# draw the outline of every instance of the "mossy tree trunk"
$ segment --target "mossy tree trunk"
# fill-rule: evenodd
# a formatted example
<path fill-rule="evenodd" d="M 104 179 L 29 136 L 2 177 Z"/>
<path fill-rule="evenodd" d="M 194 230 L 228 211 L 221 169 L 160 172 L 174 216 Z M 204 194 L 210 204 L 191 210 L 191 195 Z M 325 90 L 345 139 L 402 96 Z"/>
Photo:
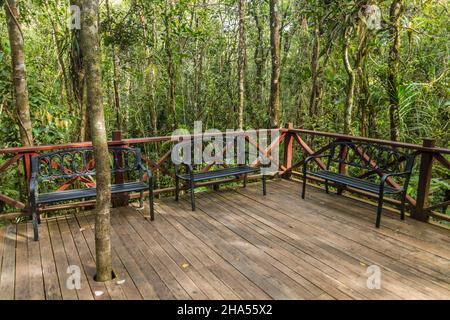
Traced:
<path fill-rule="evenodd" d="M 271 82 L 270 105 L 269 113 L 270 117 L 270 124 L 272 128 L 276 128 L 280 126 L 280 25 L 279 4 L 279 0 L 270 0 L 270 32 L 271 44 L 272 66 Z"/>
<path fill-rule="evenodd" d="M 389 97 L 389 108 L 390 130 L 390 136 L 391 140 L 396 141 L 399 139 L 400 131 L 400 114 L 399 87 L 401 82 L 400 77 L 400 48 L 401 44 L 400 39 L 400 20 L 404 7 L 403 0 L 394 0 L 391 5 L 390 10 L 390 32 L 392 40 L 389 56 L 389 65 L 388 72 L 387 89 Z"/>
<path fill-rule="evenodd" d="M 245 4 L 245 0 L 239 0 L 239 33 L 238 56 L 238 82 L 239 102 L 238 125 L 239 129 L 244 129 L 244 111 L 245 89 L 245 76 L 246 54 L 246 46 L 245 23 L 245 11 L 246 9 Z"/>
<path fill-rule="evenodd" d="M 111 195 L 110 191 L 111 187 L 110 165 L 102 98 L 101 65 L 101 56 L 99 39 L 98 34 L 98 0 L 83 0 L 81 20 L 81 44 L 86 70 L 87 103 L 90 117 L 90 126 L 96 164 L 97 194 L 95 229 L 96 263 L 97 272 L 96 277 L 96 281 L 107 281 L 111 279 L 112 271 L 110 233 L 110 207 Z"/>
<path fill-rule="evenodd" d="M 19 15 L 15 0 L 5 0 L 4 7 L 7 19 L 8 32 L 11 50 L 13 84 L 15 100 L 15 111 L 17 112 L 21 143 L 24 146 L 29 146 L 33 145 L 32 123 L 31 122 L 30 109 L 28 97 L 28 93 L 26 71 L 25 64 L 24 41 L 19 20 Z"/>

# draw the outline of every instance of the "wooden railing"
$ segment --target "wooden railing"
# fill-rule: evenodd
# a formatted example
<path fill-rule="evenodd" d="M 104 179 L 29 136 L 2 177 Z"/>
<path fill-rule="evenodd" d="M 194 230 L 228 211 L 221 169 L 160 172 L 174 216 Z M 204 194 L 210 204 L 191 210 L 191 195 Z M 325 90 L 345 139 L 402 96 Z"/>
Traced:
<path fill-rule="evenodd" d="M 248 143 L 254 145 L 261 155 L 273 160 L 271 154 L 275 146 L 281 146 L 279 173 L 282 178 L 295 180 L 302 175 L 298 170 L 302 166 L 307 155 L 316 155 L 325 152 L 333 141 L 356 141 L 389 146 L 402 149 L 406 149 L 417 154 L 416 163 L 416 174 L 419 178 L 414 197 L 411 193 L 407 197 L 408 208 L 412 217 L 422 221 L 429 221 L 431 216 L 433 221 L 450 221 L 450 216 L 444 213 L 450 203 L 450 199 L 445 198 L 438 203 L 429 204 L 430 185 L 433 174 L 433 168 L 440 166 L 446 173 L 450 168 L 450 149 L 435 147 L 435 141 L 431 139 L 425 139 L 421 145 L 345 135 L 340 134 L 292 128 L 291 124 L 288 128 L 279 129 L 280 136 L 267 147 L 263 148 L 251 138 L 247 138 Z M 28 183 L 31 176 L 30 160 L 31 156 L 56 150 L 86 147 L 92 146 L 90 142 L 28 147 L 8 148 L 0 149 L 0 156 L 8 158 L 0 165 L 0 210 L 2 202 L 11 208 L 15 208 L 16 212 L 0 214 L 0 219 L 8 219 L 28 215 Z M 170 136 L 136 138 L 132 139 L 122 139 L 120 132 L 113 132 L 113 140 L 108 143 L 112 146 L 139 146 L 143 152 L 143 159 L 152 170 L 158 181 L 155 190 L 156 194 L 170 193 L 174 191 L 171 183 L 164 184 L 164 180 L 174 175 L 173 166 L 171 160 L 171 150 L 175 140 L 196 138 L 193 136 L 179 136 L 174 138 Z M 17 172 L 17 183 L 20 195 L 18 199 L 5 195 L 1 184 L 2 174 L 12 170 Z M 95 200 L 89 200 L 75 203 L 48 206 L 43 208 L 43 212 L 77 208 L 93 207 Z M 374 198 L 374 195 L 356 189 L 346 188 L 345 190 L 359 197 Z M 233 178 L 202 183 L 203 186 L 216 185 L 238 179 Z M 399 206 L 399 201 L 392 199 L 385 199 L 387 204 L 394 207 Z M 393 179 L 386 180 L 392 187 L 400 188 Z M 316 164 L 324 169 L 325 164 L 317 159 Z M 345 173 L 346 167 L 342 166 L 338 169 Z M 202 170 L 209 170 L 213 165 L 208 165 Z M 261 162 L 257 160 L 252 164 L 258 166 Z M 75 180 L 70 183 L 88 183 Z M 443 208 L 444 214 L 436 211 Z M 133 195 L 129 198 L 136 198 L 140 195 Z M 248 179 L 258 179 L 257 175 Z M 311 177 L 312 182 L 319 179 Z"/>
<path fill-rule="evenodd" d="M 92 146 L 92 142 L 82 142 L 66 144 L 7 148 L 0 149 L 0 156 L 10 156 L 5 162 L 0 164 L 0 201 L 17 210 L 13 212 L 0 214 L 0 219 L 11 219 L 29 215 L 28 196 L 28 188 L 31 172 L 30 160 L 32 156 L 57 150 L 83 148 Z M 107 142 L 111 146 L 139 146 L 142 151 L 142 159 L 152 171 L 155 178 L 156 185 L 154 189 L 154 195 L 174 192 L 176 188 L 158 183 L 166 177 L 174 178 L 174 170 L 171 158 L 172 145 L 180 141 L 192 140 L 198 136 L 194 135 L 165 136 L 128 139 L 122 139 L 120 130 L 112 133 L 112 141 Z M 20 195 L 19 199 L 15 199 L 3 193 L 1 181 L 2 176 L 7 170 L 17 170 L 17 183 Z M 264 149 L 253 139 L 241 131 L 230 134 L 235 136 L 244 135 L 247 142 L 255 147 L 261 156 L 271 159 L 272 150 L 281 143 L 284 138 L 285 134 L 280 134 L 277 139 Z M 45 206 L 39 211 L 48 212 L 79 208 L 89 208 L 95 205 L 95 199 L 77 202 Z M 56 190 L 64 190 L 76 183 L 80 183 L 88 187 L 93 187 L 92 181 L 86 181 L 81 177 L 64 182 L 61 186 L 56 186 Z M 216 186 L 222 183 L 240 180 L 242 178 L 228 178 L 219 180 L 198 183 L 197 186 Z M 130 199 L 138 198 L 140 194 L 132 194 L 126 198 L 113 197 L 113 205 L 119 205 Z M 213 136 L 223 135 L 217 133 L 201 134 L 197 137 Z M 213 163 L 202 167 L 203 172 L 212 169 Z M 258 157 L 251 165 L 259 166 L 261 162 Z M 248 180 L 257 179 L 259 175 L 248 176 Z M 119 174 L 114 178 L 119 180 L 123 178 Z M 222 150 L 225 154 L 226 147 Z M 278 132 L 278 129 L 272 130 Z"/>
<path fill-rule="evenodd" d="M 423 221 L 429 221 L 431 216 L 436 221 L 450 221 L 450 215 L 445 214 L 447 208 L 450 204 L 448 196 L 448 192 L 440 202 L 429 205 L 430 185 L 433 174 L 433 167 L 440 166 L 448 172 L 444 178 L 449 179 L 450 175 L 450 162 L 448 158 L 450 154 L 450 149 L 435 147 L 435 139 L 424 139 L 422 145 L 369 138 L 352 136 L 333 133 L 314 131 L 294 128 L 290 125 L 289 127 L 279 130 L 286 135 L 284 141 L 284 161 L 280 168 L 280 175 L 285 178 L 290 178 L 303 175 L 295 169 L 301 168 L 304 163 L 306 156 L 321 154 L 327 150 L 333 141 L 346 141 L 363 142 L 393 147 L 407 150 L 416 154 L 416 160 L 415 173 L 418 177 L 417 188 L 414 197 L 408 193 L 407 198 L 408 207 L 412 218 Z M 360 195 L 366 198 L 374 198 L 377 196 L 355 189 L 347 188 L 351 193 Z M 401 203 L 393 199 L 386 199 L 385 202 L 396 207 Z M 393 179 L 388 179 L 387 182 L 391 187 L 401 188 Z M 326 165 L 317 158 L 316 164 L 323 169 Z M 304 156 L 294 162 L 294 157 L 299 154 Z M 342 174 L 346 170 L 344 165 L 338 169 Z M 321 145 L 314 150 L 310 141 L 313 141 L 314 145 Z M 294 145 L 294 141 L 300 150 L 296 152 Z M 437 212 L 438 209 L 442 209 L 444 213 Z M 310 180 L 321 180 L 311 177 Z M 377 163 L 373 163 L 374 169 Z"/>

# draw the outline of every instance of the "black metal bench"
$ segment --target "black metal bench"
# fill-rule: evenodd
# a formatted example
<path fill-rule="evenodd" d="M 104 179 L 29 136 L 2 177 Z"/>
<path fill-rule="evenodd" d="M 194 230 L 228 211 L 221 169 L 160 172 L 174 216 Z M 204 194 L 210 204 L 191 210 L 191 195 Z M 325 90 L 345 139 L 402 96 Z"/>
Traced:
<path fill-rule="evenodd" d="M 40 223 L 39 206 L 41 205 L 72 200 L 96 197 L 96 191 L 94 177 L 96 173 L 93 148 L 83 148 L 63 150 L 32 157 L 31 161 L 32 175 L 30 182 L 30 205 L 33 221 L 34 239 L 38 241 L 38 224 Z M 111 184 L 111 193 L 115 194 L 135 192 L 140 192 L 140 205 L 143 206 L 143 192 L 149 189 L 150 217 L 154 221 L 153 195 L 152 184 L 152 172 L 142 164 L 141 151 L 137 148 L 115 147 L 109 148 L 112 174 L 128 175 L 124 180 L 128 182 Z M 67 187 L 76 180 L 80 180 L 84 183 L 92 187 L 51 192 L 39 193 L 39 186 L 45 182 L 60 182 L 67 183 Z M 148 184 L 144 182 L 144 177 L 146 173 L 148 177 Z"/>
<path fill-rule="evenodd" d="M 195 172 L 191 164 L 181 163 L 188 170 L 184 174 L 180 172 L 180 165 L 175 165 L 175 177 L 176 183 L 175 200 L 178 201 L 179 199 L 180 184 L 180 180 L 186 181 L 190 190 L 191 201 L 192 211 L 195 211 L 195 197 L 194 190 L 196 186 L 194 185 L 198 182 L 234 176 L 238 177 L 243 176 L 244 186 L 246 186 L 247 178 L 248 173 L 255 173 L 260 171 L 260 168 L 251 167 L 246 165 L 242 165 L 238 166 L 221 169 L 213 170 L 205 172 Z M 266 195 L 266 179 L 265 175 L 262 176 L 263 184 L 263 195 Z"/>
<path fill-rule="evenodd" d="M 383 198 L 385 194 L 396 194 L 400 195 L 401 201 L 401 219 L 404 220 L 405 203 L 408 185 L 415 158 L 415 154 L 405 154 L 390 147 L 365 143 L 359 143 L 344 141 L 338 141 L 331 144 L 329 154 L 310 156 L 305 159 L 303 170 L 303 183 L 302 198 L 305 198 L 307 176 L 311 175 L 325 180 L 325 188 L 327 193 L 329 192 L 328 181 L 333 182 L 339 186 L 344 187 L 348 186 L 372 193 L 378 194 L 378 205 L 376 221 L 376 228 L 380 226 Z M 320 170 L 308 170 L 307 167 L 310 162 L 319 160 L 319 158 L 326 158 L 327 160 L 325 169 Z M 347 175 L 332 171 L 332 164 L 336 164 L 336 168 L 340 166 L 346 166 L 350 171 L 354 171 L 357 176 Z M 397 188 L 386 185 L 387 180 L 393 177 L 403 177 L 404 183 Z M 373 177 L 371 181 L 367 179 Z"/>

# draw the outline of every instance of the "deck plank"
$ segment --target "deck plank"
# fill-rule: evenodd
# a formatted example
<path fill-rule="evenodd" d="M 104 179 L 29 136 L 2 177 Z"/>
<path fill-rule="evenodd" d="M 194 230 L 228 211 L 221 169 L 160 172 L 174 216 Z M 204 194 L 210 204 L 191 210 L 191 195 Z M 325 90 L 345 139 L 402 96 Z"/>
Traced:
<path fill-rule="evenodd" d="M 77 220 L 80 226 L 87 245 L 92 256 L 95 257 L 95 236 L 93 231 L 94 227 L 94 220 L 89 218 L 89 213 L 83 212 L 77 213 Z M 105 299 L 120 300 L 125 299 L 126 296 L 121 286 L 115 280 L 113 280 L 102 283 L 96 282 L 106 287 L 106 291 L 101 290 L 93 293 L 96 297 Z M 94 275 L 92 278 L 93 279 L 95 275 L 95 268 L 93 269 Z M 90 216 L 94 217 L 92 211 Z M 114 262 L 114 252 L 112 259 Z M 94 266 L 95 264 L 95 258 L 94 259 Z M 85 215 L 88 214 L 88 217 Z"/>
<path fill-rule="evenodd" d="M 95 261 L 89 249 L 89 247 L 83 235 L 82 227 L 79 225 L 78 220 L 74 216 L 66 217 L 67 223 L 76 248 L 81 261 L 81 265 L 85 278 L 93 296 L 97 300 L 107 300 L 111 298 L 106 288 L 105 284 L 94 281 L 95 271 Z M 95 292 L 103 292 L 103 295 L 96 295 Z M 82 282 L 82 286 L 86 286 L 87 284 Z"/>
<path fill-rule="evenodd" d="M 16 299 L 21 300 L 28 300 L 31 298 L 29 288 L 29 281 L 28 250 L 27 231 L 27 227 L 26 223 L 22 223 L 17 225 L 16 245 L 16 253 L 15 292 Z"/>
<path fill-rule="evenodd" d="M 31 300 L 45 300 L 44 284 L 43 271 L 41 259 L 40 245 L 38 241 L 34 241 L 34 236 L 32 222 L 26 223 L 27 229 L 28 267 L 29 277 L 28 275 L 29 283 L 29 290 L 30 294 L 29 296 Z"/>
<path fill-rule="evenodd" d="M 229 262 L 224 259 L 193 233 L 191 231 L 168 214 L 164 214 L 164 209 L 158 209 L 160 220 L 158 220 L 158 224 L 164 223 L 164 220 L 174 228 L 174 232 L 185 237 L 185 243 L 190 244 L 187 250 L 192 251 L 205 267 L 208 269 L 225 283 L 242 299 L 267 299 L 269 296 L 241 273 L 241 272 L 233 267 Z M 165 233 L 165 236 L 172 239 L 172 233 Z"/>
<path fill-rule="evenodd" d="M 4 246 L 6 230 L 7 230 L 6 226 L 2 227 L 0 227 L 0 273 L 1 275 L 2 266 L 3 256 Z"/>
<path fill-rule="evenodd" d="M 214 249 L 241 271 L 268 294 L 275 299 L 304 299 L 311 296 L 309 292 L 298 284 L 290 280 L 290 278 L 281 273 L 275 271 L 278 270 L 264 260 L 269 257 L 262 252 L 255 252 L 254 247 L 247 246 L 247 242 L 240 238 L 235 238 L 226 230 L 217 227 L 212 219 L 208 219 L 202 214 L 198 212 L 191 212 L 188 203 L 179 202 L 178 210 L 175 210 L 178 219 L 192 230 L 196 230 L 196 235 L 205 241 L 210 242 Z M 175 204 L 169 204 L 173 208 Z M 184 212 L 179 209 L 183 208 Z"/>
<path fill-rule="evenodd" d="M 68 259 L 65 251 L 57 221 L 55 218 L 47 222 L 50 238 L 52 245 L 53 253 L 56 266 L 56 270 L 57 276 L 59 280 L 60 287 L 63 300 L 77 300 L 78 296 L 77 291 L 72 289 L 68 288 L 67 283 L 67 279 L 71 276 L 67 272 L 69 265 Z"/>
<path fill-rule="evenodd" d="M 352 238 L 355 234 L 359 243 L 365 246 L 371 247 L 374 251 L 379 251 L 393 259 L 402 261 L 402 265 L 408 266 L 411 271 L 418 270 L 414 272 L 431 281 L 438 279 L 445 283 L 449 283 L 450 277 L 450 260 L 442 257 L 448 254 L 450 250 L 440 250 L 441 254 L 437 255 L 413 246 L 406 242 L 395 240 L 389 237 L 380 237 L 380 229 L 373 228 L 370 224 L 363 226 L 358 225 L 347 220 L 347 215 L 341 214 L 337 216 L 331 212 L 351 212 L 355 214 L 353 207 L 349 207 L 344 211 L 344 208 L 339 207 L 340 210 L 332 209 L 318 211 L 329 224 L 337 225 L 335 233 L 347 238 Z M 338 201 L 331 201 L 332 206 L 340 205 Z M 295 200 L 292 195 L 288 195 L 288 199 Z M 312 215 L 309 210 L 304 214 Z M 444 285 L 445 289 L 450 288 Z M 420 225 L 420 222 L 415 222 Z"/>
<path fill-rule="evenodd" d="M 147 220 L 148 208 L 137 210 L 134 206 L 112 209 L 111 219 L 112 261 L 117 278 L 105 283 L 95 282 L 95 211 L 86 211 L 44 220 L 40 226 L 40 242 L 33 241 L 33 230 L 30 222 L 0 227 L 0 299 L 254 299 L 450 299 L 450 250 L 447 244 L 450 239 L 450 231 L 407 218 L 404 222 L 394 213 L 384 210 L 381 229 L 374 228 L 375 208 L 369 204 L 309 186 L 306 201 L 300 198 L 301 185 L 291 181 L 277 180 L 268 182 L 268 196 L 261 196 L 261 184 L 249 184 L 247 188 L 226 186 L 219 190 L 196 193 L 197 210 L 192 213 L 188 195 L 183 195 L 178 203 L 171 198 L 156 200 L 156 221 Z M 66 285 L 68 265 L 79 265 L 82 270 L 82 290 L 68 290 Z M 381 290 L 367 289 L 367 268 L 370 264 L 381 267 Z"/>
<path fill-rule="evenodd" d="M 81 272 L 83 270 L 82 263 L 77 250 L 66 219 L 64 216 L 57 218 L 57 223 L 59 227 L 61 238 L 61 242 L 64 248 L 69 266 L 75 266 L 80 269 L 80 282 L 81 284 L 80 289 L 75 289 L 79 299 L 84 300 L 93 300 L 94 298 L 91 290 L 89 286 L 89 282 L 87 279 L 85 272 Z"/>
<path fill-rule="evenodd" d="M 320 240 L 316 240 L 323 248 L 327 247 L 328 249 L 333 250 L 335 254 L 339 254 L 342 260 L 346 256 L 350 258 L 352 257 L 362 262 L 363 266 L 367 266 L 373 264 L 379 264 L 384 266 L 391 271 L 396 270 L 396 273 L 390 272 L 389 274 L 393 276 L 398 280 L 392 283 L 408 282 L 411 287 L 420 286 L 418 290 L 412 291 L 418 293 L 421 289 L 426 290 L 428 286 L 443 286 L 443 291 L 439 288 L 435 287 L 436 292 L 440 292 L 447 297 L 448 289 L 448 282 L 439 278 L 443 275 L 435 272 L 431 277 L 426 273 L 420 272 L 415 269 L 428 270 L 421 260 L 417 265 L 413 265 L 406 259 L 401 256 L 409 253 L 407 249 L 402 251 L 397 248 L 393 248 L 398 244 L 384 244 L 384 239 L 379 237 L 375 228 L 368 228 L 361 233 L 361 228 L 354 228 L 351 224 L 345 223 L 339 223 L 335 220 L 330 220 L 325 217 L 320 215 L 318 211 L 309 208 L 300 215 L 295 213 L 299 210 L 292 204 L 294 199 L 288 197 L 281 209 L 277 201 L 273 201 L 269 199 L 258 199 L 261 203 L 275 211 L 282 213 L 284 218 L 287 218 L 291 225 L 299 227 L 306 225 L 310 226 L 316 232 L 313 234 L 321 234 Z M 404 287 L 404 294 L 409 295 L 413 293 Z M 241 192 L 249 192 L 252 198 L 256 191 L 238 191 Z M 411 275 L 408 279 L 402 277 L 405 273 Z M 334 250 L 329 244 L 333 244 L 334 248 L 338 247 L 339 251 Z M 349 256 L 353 251 L 357 255 Z M 407 264 L 398 264 L 399 260 Z M 308 234 L 308 230 L 304 230 L 304 234 Z M 322 225 L 318 221 L 323 221 Z M 424 277 L 426 281 L 422 280 Z"/>
<path fill-rule="evenodd" d="M 4 243 L 2 265 L 0 277 L 0 300 L 10 300 L 14 299 L 15 286 L 16 260 L 16 225 L 8 225 L 6 228 Z"/>
<path fill-rule="evenodd" d="M 150 226 L 149 228 L 143 228 L 139 220 L 143 218 L 140 216 L 138 220 L 136 215 L 127 215 L 130 225 L 141 235 L 142 239 L 147 238 L 147 245 L 151 246 L 153 239 L 161 246 L 177 265 L 179 269 L 186 273 L 186 274 L 202 291 L 210 299 L 222 299 L 226 298 L 231 299 L 238 297 L 232 293 L 229 288 L 218 279 L 207 269 L 202 266 L 199 260 L 194 257 L 190 250 L 180 245 L 183 241 L 178 233 L 173 237 L 163 237 L 170 232 L 163 224 L 159 224 L 159 228 L 160 232 L 153 232 L 148 238 L 145 231 L 150 229 L 155 230 L 153 226 L 154 222 L 149 222 Z M 169 238 L 174 241 L 169 241 Z"/>

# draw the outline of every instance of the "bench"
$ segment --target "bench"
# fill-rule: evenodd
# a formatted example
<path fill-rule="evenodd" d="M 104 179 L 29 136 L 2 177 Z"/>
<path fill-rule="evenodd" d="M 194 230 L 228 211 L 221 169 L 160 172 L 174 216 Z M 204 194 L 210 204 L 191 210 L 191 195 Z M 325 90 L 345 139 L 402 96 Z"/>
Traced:
<path fill-rule="evenodd" d="M 378 205 L 376 221 L 376 228 L 380 227 L 383 200 L 384 194 L 400 195 L 401 205 L 401 219 L 404 220 L 405 203 L 409 181 L 415 158 L 415 154 L 407 154 L 390 147 L 366 143 L 359 143 L 344 141 L 338 141 L 331 144 L 328 154 L 316 155 L 310 156 L 305 159 L 303 170 L 303 181 L 302 198 L 305 199 L 306 185 L 306 181 L 308 175 L 320 178 L 325 181 L 325 190 L 329 194 L 328 182 L 333 182 L 339 186 L 338 190 L 348 186 L 357 189 L 378 195 Z M 403 184 L 396 185 L 396 187 L 386 185 L 389 179 L 393 177 L 400 177 L 404 180 Z M 320 170 L 308 170 L 308 164 L 313 161 L 321 166 Z M 347 170 L 355 175 L 341 173 Z M 327 159 L 326 166 L 320 159 Z M 335 172 L 339 168 L 347 168 L 339 172 Z M 332 165 L 334 164 L 334 171 Z"/>
<path fill-rule="evenodd" d="M 234 176 L 239 177 L 244 176 L 244 187 L 246 186 L 247 178 L 248 173 L 255 173 L 261 170 L 258 168 L 252 167 L 245 165 L 230 167 L 222 169 L 213 170 L 205 172 L 195 172 L 191 164 L 183 163 L 179 165 L 175 165 L 175 183 L 176 181 L 175 200 L 177 201 L 179 200 L 180 180 L 186 181 L 190 190 L 192 212 L 196 210 L 195 201 L 195 197 L 194 190 L 196 186 L 196 183 L 204 181 Z M 263 195 L 266 195 L 266 179 L 265 175 L 262 176 L 263 184 Z M 180 167 L 182 165 L 187 169 L 187 173 L 180 173 Z"/>
<path fill-rule="evenodd" d="M 94 152 L 93 147 L 88 148 L 68 149 L 40 155 L 31 158 L 31 167 L 32 173 L 30 181 L 30 205 L 33 222 L 34 240 L 38 241 L 38 224 L 40 224 L 40 219 L 39 210 L 41 205 L 60 202 L 96 197 L 96 190 L 94 177 L 96 173 L 95 171 Z M 115 147 L 109 148 L 111 168 L 111 173 L 123 177 L 126 182 L 114 183 L 111 187 L 111 194 L 118 194 L 134 192 L 140 192 L 140 206 L 143 207 L 143 192 L 149 190 L 150 217 L 153 222 L 154 218 L 153 198 L 152 181 L 152 172 L 142 164 L 141 151 L 137 148 Z M 57 191 L 49 192 L 39 192 L 40 186 L 47 182 L 47 188 L 55 184 L 62 184 Z M 87 186 L 87 188 L 81 188 L 66 190 L 71 186 L 78 181 Z M 146 174 L 148 177 L 148 184 L 143 181 Z"/>

